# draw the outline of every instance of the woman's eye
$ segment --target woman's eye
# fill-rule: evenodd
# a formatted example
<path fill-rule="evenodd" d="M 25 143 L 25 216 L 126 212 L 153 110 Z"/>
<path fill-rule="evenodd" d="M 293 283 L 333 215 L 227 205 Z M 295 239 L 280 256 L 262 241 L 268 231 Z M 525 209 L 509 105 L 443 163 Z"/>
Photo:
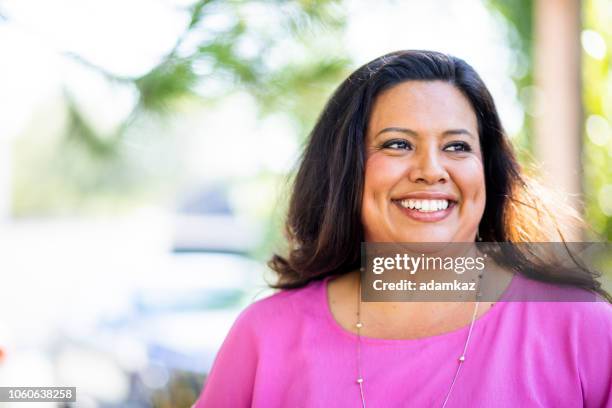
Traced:
<path fill-rule="evenodd" d="M 406 149 L 410 149 L 412 147 L 411 144 L 406 141 L 402 140 L 393 140 L 386 142 L 383 146 L 383 148 L 388 148 L 398 150 Z"/>
<path fill-rule="evenodd" d="M 471 147 L 466 143 L 462 142 L 455 142 L 448 145 L 444 148 L 445 151 L 458 152 L 456 151 L 463 152 L 467 152 L 471 151 Z"/>

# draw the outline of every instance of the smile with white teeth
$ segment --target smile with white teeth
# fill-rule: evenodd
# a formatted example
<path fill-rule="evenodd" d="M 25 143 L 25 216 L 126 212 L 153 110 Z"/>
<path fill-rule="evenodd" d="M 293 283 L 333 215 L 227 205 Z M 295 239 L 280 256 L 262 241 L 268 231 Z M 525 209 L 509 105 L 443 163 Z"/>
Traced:
<path fill-rule="evenodd" d="M 406 199 L 398 201 L 398 202 L 402 207 L 406 208 L 413 209 L 423 212 L 432 212 L 444 210 L 448 208 L 451 203 L 447 200 L 442 199 L 438 200 L 418 199 Z"/>

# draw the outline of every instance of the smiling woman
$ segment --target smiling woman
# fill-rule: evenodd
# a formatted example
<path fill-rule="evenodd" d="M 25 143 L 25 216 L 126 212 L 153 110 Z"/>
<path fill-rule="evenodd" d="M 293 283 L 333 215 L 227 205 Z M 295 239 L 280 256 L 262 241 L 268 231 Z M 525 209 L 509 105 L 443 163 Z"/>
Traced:
<path fill-rule="evenodd" d="M 274 287 L 282 290 L 247 307 L 235 322 L 216 359 L 196 407 L 421 407 L 612 406 L 612 367 L 608 356 L 612 355 L 612 313 L 607 292 L 602 289 L 593 272 L 576 264 L 546 262 L 521 248 L 521 243 L 564 237 L 559 228 L 548 228 L 568 223 L 561 210 L 542 203 L 523 176 L 502 127 L 493 100 L 478 74 L 462 59 L 431 51 L 400 51 L 376 59 L 358 69 L 341 84 L 324 109 L 309 138 L 295 182 L 286 225 L 289 252 L 284 255 L 274 255 L 269 264 L 280 276 Z M 482 240 L 507 248 L 495 256 L 494 270 L 511 284 L 504 294 L 485 302 L 478 292 L 464 302 L 362 302 L 361 244 L 366 243 L 473 243 Z M 589 293 L 600 302 L 509 302 L 507 295 L 523 291 L 531 293 Z M 463 273 L 455 284 L 474 282 L 479 287 L 482 275 Z"/>
<path fill-rule="evenodd" d="M 441 81 L 410 81 L 398 85 L 382 93 L 376 98 L 368 125 L 365 138 L 366 159 L 364 189 L 362 201 L 362 220 L 365 242 L 473 242 L 485 205 L 485 183 L 482 154 L 478 135 L 478 120 L 467 98 L 452 84 Z"/>

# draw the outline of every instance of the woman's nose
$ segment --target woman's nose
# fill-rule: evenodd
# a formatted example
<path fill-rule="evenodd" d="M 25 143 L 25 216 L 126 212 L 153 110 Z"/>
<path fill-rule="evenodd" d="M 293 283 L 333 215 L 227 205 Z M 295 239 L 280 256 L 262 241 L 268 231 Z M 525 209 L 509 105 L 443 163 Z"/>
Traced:
<path fill-rule="evenodd" d="M 412 182 L 429 184 L 444 183 L 448 181 L 449 175 L 441 162 L 440 153 L 436 147 L 436 149 L 432 149 L 422 150 L 411 157 L 411 160 L 409 172 L 409 177 Z"/>

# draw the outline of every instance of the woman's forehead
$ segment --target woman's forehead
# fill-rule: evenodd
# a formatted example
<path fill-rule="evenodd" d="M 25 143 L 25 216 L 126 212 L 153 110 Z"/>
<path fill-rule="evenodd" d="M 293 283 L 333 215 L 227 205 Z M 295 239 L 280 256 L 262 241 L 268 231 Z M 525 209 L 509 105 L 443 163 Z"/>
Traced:
<path fill-rule="evenodd" d="M 376 133 L 382 129 L 391 126 L 410 128 L 416 132 L 443 132 L 449 129 L 460 128 L 466 129 L 477 134 L 478 125 L 476 115 L 469 101 L 456 86 L 450 83 L 441 81 L 409 81 L 398 84 L 378 95 L 374 103 L 368 124 L 368 133 Z"/>

